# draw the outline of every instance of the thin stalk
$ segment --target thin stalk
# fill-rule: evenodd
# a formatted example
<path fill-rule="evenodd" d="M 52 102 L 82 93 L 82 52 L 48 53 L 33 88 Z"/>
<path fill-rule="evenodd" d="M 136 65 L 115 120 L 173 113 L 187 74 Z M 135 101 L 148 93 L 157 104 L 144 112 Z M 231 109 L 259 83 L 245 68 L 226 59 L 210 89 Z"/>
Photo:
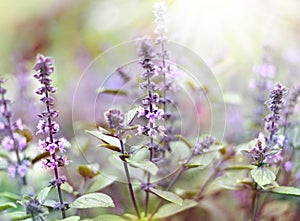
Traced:
<path fill-rule="evenodd" d="M 216 178 L 217 172 L 215 171 L 207 180 L 202 187 L 194 199 L 196 199 L 194 200 L 198 202 L 200 201 L 202 197 L 204 192 L 212 181 Z"/>
<path fill-rule="evenodd" d="M 189 163 L 194 155 L 192 153 L 185 162 L 180 168 L 175 175 L 169 184 L 166 189 L 166 191 L 169 191 L 174 185 L 178 179 L 182 174 L 185 170 L 185 169 L 184 165 Z M 164 202 L 162 198 L 159 203 L 156 207 L 155 209 L 150 216 L 148 220 L 149 221 L 151 221 L 153 217 L 158 210 L 163 204 Z"/>
<path fill-rule="evenodd" d="M 65 218 L 66 218 L 65 208 L 64 206 L 62 194 L 61 185 L 62 184 L 58 183 L 56 184 L 57 188 L 58 196 L 60 204 L 61 205 L 60 208 L 62 215 L 63 220 Z M 50 115 L 48 118 L 48 122 L 49 128 L 50 126 L 49 133 L 50 143 L 53 143 L 54 141 L 53 132 L 51 127 L 52 123 L 52 120 Z M 55 166 L 54 171 L 54 175 L 56 180 L 58 180 L 59 179 L 59 175 L 58 168 L 59 167 Z M 56 156 L 55 151 L 51 156 L 54 161 L 56 162 Z M 50 105 L 48 104 L 46 104 L 46 108 L 48 113 L 50 113 Z M 45 93 L 46 98 L 49 98 L 49 95 L 47 90 Z"/>
<path fill-rule="evenodd" d="M 6 116 L 7 123 L 9 135 L 13 141 L 14 145 L 14 149 L 16 154 L 17 160 L 18 165 L 21 165 L 21 161 L 19 151 L 19 147 L 17 142 L 13 134 L 13 132 L 11 128 L 12 128 L 11 118 L 10 116 Z M 26 176 L 25 176 L 23 177 L 22 178 L 22 182 L 25 187 L 27 184 Z M 4 106 L 4 111 L 7 112 L 8 110 L 8 108 L 6 102 L 3 102 Z M 2 94 L 2 100 L 4 101 L 5 99 L 4 94 Z"/>
<path fill-rule="evenodd" d="M 255 183 L 254 190 L 252 198 L 251 212 L 250 216 L 251 214 L 251 219 L 252 221 L 256 221 L 257 219 L 257 215 L 258 203 L 259 199 L 258 188 L 257 190 L 258 185 L 256 184 Z"/>
<path fill-rule="evenodd" d="M 133 204 L 136 214 L 139 219 L 141 218 L 140 215 L 140 214 L 137 204 L 135 196 L 133 189 L 130 175 L 127 163 L 126 161 L 123 161 L 124 171 L 125 169 L 125 174 L 127 179 L 127 183 L 130 194 L 131 200 Z M 120 138 L 120 142 L 122 154 L 126 153 L 125 152 L 124 144 L 122 140 Z"/>
<path fill-rule="evenodd" d="M 146 190 L 145 203 L 145 216 L 147 216 L 148 212 L 149 205 L 149 201 L 150 193 L 148 189 Z M 149 161 L 152 162 L 153 162 L 153 147 L 154 141 L 153 137 L 150 136 L 150 147 L 149 152 L 150 150 L 149 157 Z M 149 108 L 150 113 L 154 112 L 153 111 L 152 100 L 152 92 L 149 88 L 148 93 L 148 95 L 150 99 Z M 148 172 L 147 175 L 147 182 L 146 187 L 148 188 L 150 186 L 151 182 L 151 173 Z M 150 122 L 150 128 L 153 129 L 154 125 L 154 124 Z M 150 78 L 148 78 L 148 83 L 150 86 Z"/>

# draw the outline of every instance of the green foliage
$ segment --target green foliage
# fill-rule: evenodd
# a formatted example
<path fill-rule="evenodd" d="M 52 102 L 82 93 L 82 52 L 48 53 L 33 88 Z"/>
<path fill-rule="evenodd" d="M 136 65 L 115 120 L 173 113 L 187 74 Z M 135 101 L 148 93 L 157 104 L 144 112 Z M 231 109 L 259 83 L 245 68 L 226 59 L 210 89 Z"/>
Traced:
<path fill-rule="evenodd" d="M 37 196 L 37 200 L 41 203 L 43 203 L 46 199 L 48 195 L 51 190 L 52 188 L 53 190 L 53 186 L 49 186 L 51 187 L 46 187 L 41 190 L 38 194 Z"/>
<path fill-rule="evenodd" d="M 15 204 L 11 202 L 6 202 L 8 203 L 4 203 L 0 204 L 0 212 L 1 212 L 8 209 L 13 208 L 17 208 L 16 204 Z"/>
<path fill-rule="evenodd" d="M 79 221 L 80 219 L 80 217 L 78 216 L 71 216 L 69 217 L 64 219 L 56 220 L 59 221 Z"/>
<path fill-rule="evenodd" d="M 275 187 L 270 190 L 272 192 L 285 195 L 300 196 L 300 188 L 293 187 L 289 186 L 278 186 L 280 187 Z"/>
<path fill-rule="evenodd" d="M 117 178 L 115 177 L 107 177 L 103 175 L 99 174 L 93 178 L 91 183 L 87 188 L 85 192 L 87 193 L 91 193 L 94 192 L 99 191 L 109 186 L 115 182 Z"/>
<path fill-rule="evenodd" d="M 179 205 L 181 206 L 183 202 L 182 198 L 179 197 L 179 196 L 172 192 L 168 191 L 163 191 L 158 189 L 152 188 L 150 188 L 150 192 L 151 192 L 156 195 L 165 200 Z"/>
<path fill-rule="evenodd" d="M 158 171 L 158 167 L 152 162 L 148 161 L 137 162 L 129 159 L 127 157 L 126 162 L 131 166 L 137 168 L 139 168 L 147 172 L 148 172 L 152 175 L 156 175 Z"/>
<path fill-rule="evenodd" d="M 275 183 L 276 176 L 272 170 L 268 168 L 264 167 L 258 167 L 256 168 L 251 170 L 251 175 L 254 180 L 261 188 L 266 189 L 276 186 L 276 181 Z"/>
<path fill-rule="evenodd" d="M 105 194 L 101 193 L 91 193 L 79 197 L 72 203 L 70 205 L 71 208 L 85 209 L 88 208 L 107 207 L 113 207 L 115 206 L 111 197 Z"/>
<path fill-rule="evenodd" d="M 104 142 L 104 145 L 99 145 L 102 147 L 104 147 L 114 151 L 121 152 L 121 148 L 120 141 L 119 139 L 110 135 L 103 134 L 102 132 L 98 131 L 85 131 L 88 133 L 99 139 L 103 142 Z"/>
<path fill-rule="evenodd" d="M 183 201 L 182 205 L 175 204 L 171 203 L 172 204 L 166 204 L 161 207 L 158 211 L 154 218 L 159 219 L 160 219 L 172 216 L 176 214 L 184 211 L 197 206 L 198 204 L 198 203 L 192 200 L 189 200 L 187 199 Z"/>

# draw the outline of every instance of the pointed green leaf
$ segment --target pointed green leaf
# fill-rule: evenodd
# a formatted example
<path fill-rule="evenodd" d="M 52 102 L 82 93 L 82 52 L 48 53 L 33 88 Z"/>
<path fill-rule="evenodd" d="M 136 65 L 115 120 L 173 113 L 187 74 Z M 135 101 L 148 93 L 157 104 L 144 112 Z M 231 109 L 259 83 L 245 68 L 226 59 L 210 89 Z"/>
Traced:
<path fill-rule="evenodd" d="M 177 204 L 172 204 L 174 203 L 164 205 L 159 209 L 157 213 L 154 217 L 156 219 L 160 219 L 172 216 L 176 214 L 189 209 L 197 206 L 198 204 L 198 203 L 192 200 L 187 199 L 183 201 L 182 206 L 181 206 Z"/>
<path fill-rule="evenodd" d="M 54 200 L 45 200 L 43 204 L 42 205 L 46 207 L 54 208 L 56 206 L 57 202 Z"/>
<path fill-rule="evenodd" d="M 4 197 L 11 200 L 18 200 L 19 198 L 19 196 L 13 193 L 9 192 L 0 192 L 0 197 Z"/>
<path fill-rule="evenodd" d="M 16 208 L 17 207 L 14 203 L 8 202 L 6 203 L 0 204 L 0 212 L 1 212 L 8 209 L 12 208 Z"/>
<path fill-rule="evenodd" d="M 78 198 L 72 203 L 70 205 L 71 208 L 75 208 L 82 209 L 87 208 L 106 207 L 113 207 L 115 206 L 111 197 L 105 194 L 101 193 L 91 193 L 82 196 Z"/>
<path fill-rule="evenodd" d="M 256 168 L 256 166 L 252 165 L 230 165 L 232 166 L 228 166 L 223 169 L 226 170 L 247 170 L 247 169 L 251 170 Z"/>
<path fill-rule="evenodd" d="M 54 186 L 49 186 L 51 187 L 45 187 L 38 193 L 37 198 L 40 203 L 43 203 L 47 197 L 49 193 L 53 187 Z"/>
<path fill-rule="evenodd" d="M 94 177 L 93 182 L 90 187 L 87 188 L 87 192 L 89 193 L 94 192 L 101 190 L 115 182 L 115 180 L 118 178 L 114 177 L 108 177 L 101 175 L 97 175 L 99 176 Z"/>
<path fill-rule="evenodd" d="M 99 88 L 97 92 L 102 94 L 106 94 L 119 95 L 126 96 L 127 94 L 127 92 L 123 90 L 113 89 L 109 89 Z"/>
<path fill-rule="evenodd" d="M 80 219 L 80 217 L 78 216 L 72 216 L 64 219 L 58 220 L 56 221 L 79 221 Z"/>
<path fill-rule="evenodd" d="M 25 212 L 16 211 L 16 212 L 7 213 L 3 216 L 6 218 L 13 221 L 24 220 L 25 220 L 31 217 L 31 215 L 30 214 L 26 214 Z"/>
<path fill-rule="evenodd" d="M 275 193 L 287 195 L 300 196 L 300 188 L 293 187 L 289 186 L 280 186 L 278 187 L 272 188 L 271 191 Z"/>
<path fill-rule="evenodd" d="M 92 219 L 92 221 L 126 221 L 126 220 L 119 216 L 107 214 L 103 214 L 103 215 L 98 216 Z"/>
<path fill-rule="evenodd" d="M 185 164 L 182 166 L 186 169 L 190 169 L 200 167 L 204 165 L 199 164 Z"/>
<path fill-rule="evenodd" d="M 99 147 L 103 147 L 117 152 L 121 152 L 121 149 L 118 147 L 113 145 L 107 144 L 101 144 L 97 146 Z"/>
<path fill-rule="evenodd" d="M 136 168 L 139 168 L 151 174 L 152 175 L 156 175 L 158 171 L 158 168 L 153 162 L 147 161 L 140 162 L 136 162 L 127 158 L 126 159 L 126 163 L 127 161 L 129 165 Z"/>
<path fill-rule="evenodd" d="M 265 189 L 265 186 L 271 184 L 275 181 L 276 177 L 276 176 L 273 171 L 267 168 L 261 167 L 256 168 L 251 170 L 251 175 L 254 180 L 258 185 L 264 189 Z"/>
<path fill-rule="evenodd" d="M 67 182 L 65 182 L 65 183 L 61 185 L 61 189 L 66 192 L 70 194 L 73 194 L 74 193 L 74 189 L 73 186 L 72 186 Z"/>
<path fill-rule="evenodd" d="M 124 124 L 127 126 L 131 124 L 137 114 L 137 112 L 139 108 L 137 107 L 134 108 L 128 111 L 125 115 Z"/>
<path fill-rule="evenodd" d="M 150 188 L 150 191 L 154 194 L 162 198 L 163 199 L 176 204 L 181 205 L 182 205 L 183 201 L 179 196 L 172 192 L 159 190 L 160 189 Z"/>
<path fill-rule="evenodd" d="M 110 144 L 108 145 L 113 146 L 117 148 L 116 152 L 117 150 L 119 153 L 121 149 L 120 140 L 118 138 L 108 135 L 101 133 L 103 132 L 97 131 L 86 131 L 86 132 L 99 139 L 106 144 Z"/>

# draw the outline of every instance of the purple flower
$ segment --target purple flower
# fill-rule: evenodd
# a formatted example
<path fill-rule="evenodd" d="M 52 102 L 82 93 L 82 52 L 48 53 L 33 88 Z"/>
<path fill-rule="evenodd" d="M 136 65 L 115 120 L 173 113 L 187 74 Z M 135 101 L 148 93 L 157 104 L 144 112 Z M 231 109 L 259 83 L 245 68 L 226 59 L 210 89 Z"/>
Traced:
<path fill-rule="evenodd" d="M 12 137 L 6 136 L 5 136 L 2 141 L 1 143 L 3 148 L 8 151 L 14 150 L 14 143 L 13 139 L 10 138 Z"/>
<path fill-rule="evenodd" d="M 47 149 L 52 156 L 54 154 L 56 149 L 56 145 L 54 143 L 50 143 L 47 147 Z"/>
<path fill-rule="evenodd" d="M 13 178 L 14 176 L 15 178 L 16 172 L 16 166 L 9 166 L 7 170 L 8 170 L 8 175 Z"/>
<path fill-rule="evenodd" d="M 287 93 L 287 89 L 283 86 L 280 84 L 276 84 L 270 93 L 269 98 L 265 103 L 271 112 L 271 113 L 266 116 L 265 119 L 265 128 L 270 134 L 270 140 L 269 142 L 273 141 L 273 140 L 279 129 L 279 122 L 281 118 L 281 114 L 280 113 L 282 109 L 284 95 Z"/>
<path fill-rule="evenodd" d="M 66 139 L 62 137 L 63 138 L 61 138 L 57 141 L 58 145 L 58 147 L 61 153 L 65 152 L 65 150 L 66 152 L 65 147 L 68 147 L 70 144 Z"/>

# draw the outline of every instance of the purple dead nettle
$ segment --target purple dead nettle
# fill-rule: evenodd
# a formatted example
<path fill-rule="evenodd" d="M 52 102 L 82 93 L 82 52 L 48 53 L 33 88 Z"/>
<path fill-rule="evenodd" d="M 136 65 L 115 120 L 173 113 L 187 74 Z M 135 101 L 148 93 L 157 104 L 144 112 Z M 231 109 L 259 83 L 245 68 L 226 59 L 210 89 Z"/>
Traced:
<path fill-rule="evenodd" d="M 58 132 L 60 128 L 58 123 L 54 119 L 58 117 L 58 111 L 53 108 L 55 99 L 51 95 L 55 93 L 56 89 L 52 85 L 52 80 L 50 77 L 54 72 L 53 61 L 52 59 L 39 54 L 37 57 L 37 61 L 34 67 L 35 72 L 34 77 L 43 85 L 35 92 L 41 96 L 40 100 L 45 106 L 45 110 L 39 115 L 40 121 L 38 122 L 36 135 L 41 135 L 44 137 L 39 140 L 39 147 L 42 152 L 47 152 L 50 154 L 50 158 L 42 159 L 42 167 L 52 169 L 54 173 L 54 179 L 50 180 L 50 185 L 56 186 L 58 191 L 60 203 L 59 209 L 62 211 L 62 215 L 65 219 L 65 208 L 63 200 L 60 186 L 66 182 L 66 177 L 59 175 L 59 168 L 69 164 L 69 161 L 66 156 L 62 155 L 65 151 L 65 147 L 69 146 L 68 142 L 65 138 L 61 137 L 56 137 Z"/>
<path fill-rule="evenodd" d="M 23 136 L 20 132 L 24 131 L 24 126 L 21 119 L 18 119 L 14 121 L 12 112 L 10 108 L 11 101 L 5 97 L 7 90 L 1 86 L 5 81 L 0 78 L 0 93 L 1 95 L 0 102 L 2 118 L 3 121 L 0 122 L 0 129 L 4 136 L 1 143 L 3 149 L 9 152 L 14 152 L 16 156 L 16 161 L 12 158 L 8 161 L 9 164 L 7 170 L 10 177 L 18 176 L 22 178 L 23 185 L 27 185 L 26 179 L 26 175 L 28 170 L 31 165 L 30 161 L 26 159 L 25 151 L 27 147 L 27 138 Z"/>

